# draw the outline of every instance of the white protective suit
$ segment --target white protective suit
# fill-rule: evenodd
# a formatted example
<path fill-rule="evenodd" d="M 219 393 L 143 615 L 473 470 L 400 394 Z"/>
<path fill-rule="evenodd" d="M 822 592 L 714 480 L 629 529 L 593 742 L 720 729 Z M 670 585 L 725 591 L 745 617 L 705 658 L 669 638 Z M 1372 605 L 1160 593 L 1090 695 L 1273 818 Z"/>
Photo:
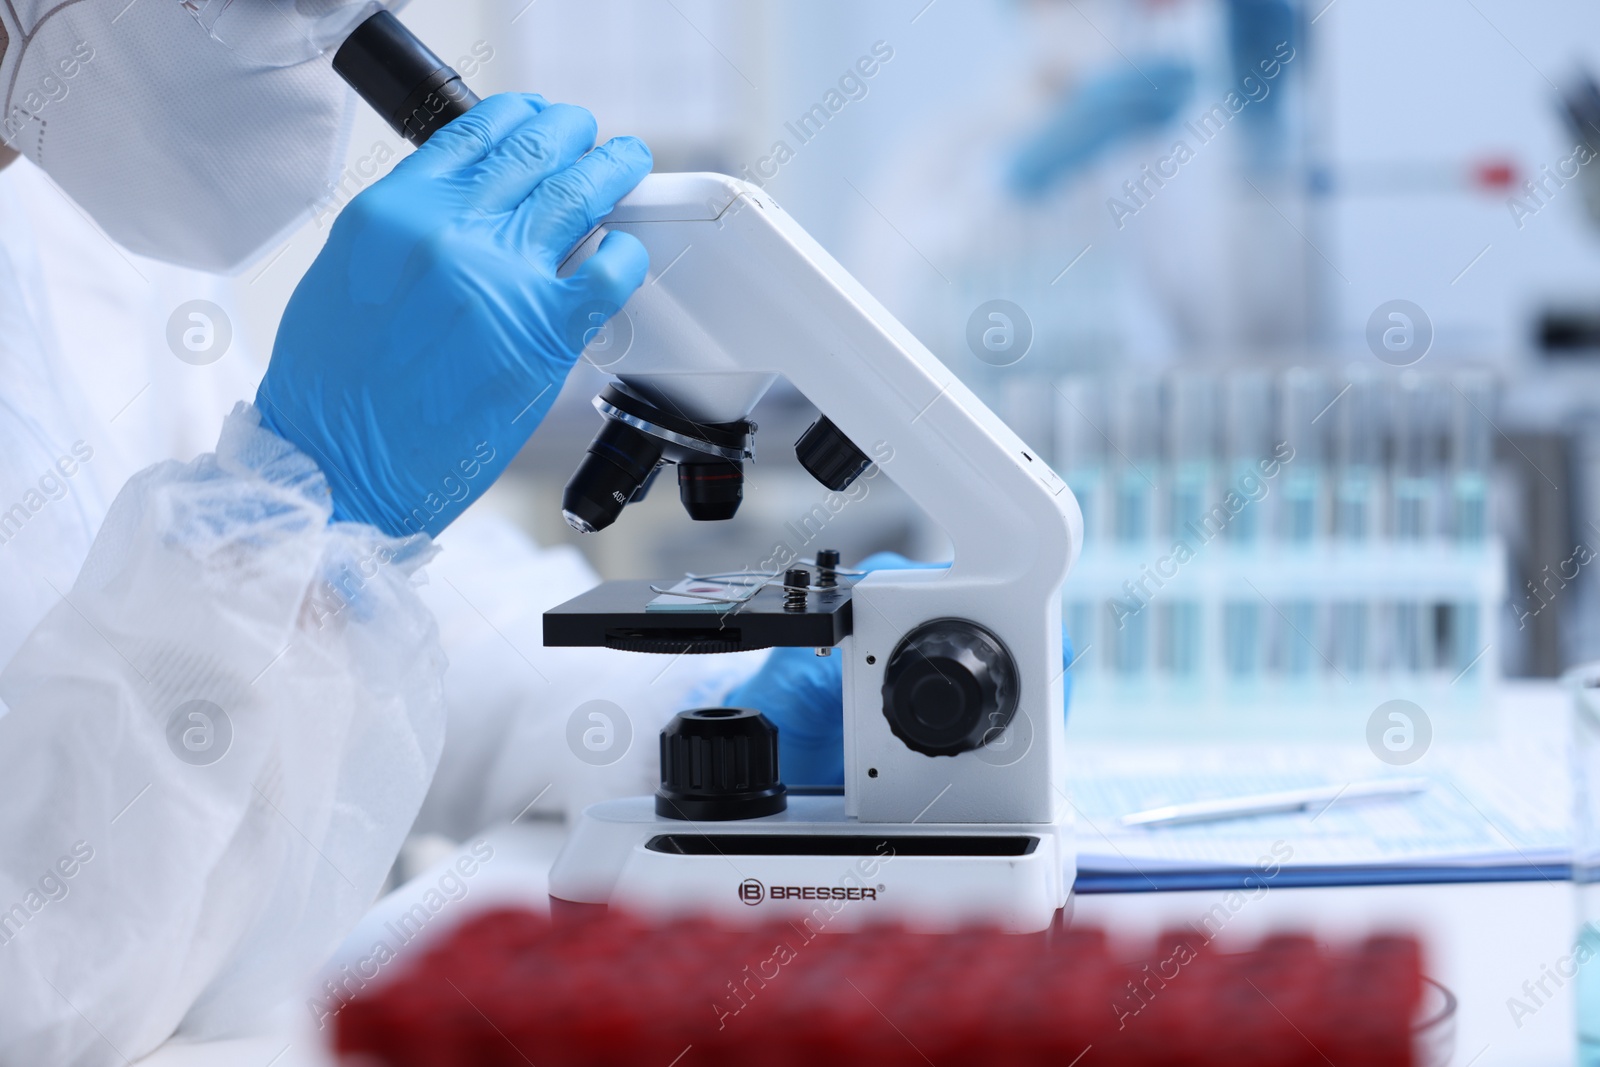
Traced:
<path fill-rule="evenodd" d="M 362 525 L 330 526 L 322 476 L 308 459 L 263 429 L 248 405 L 261 367 L 238 348 L 208 367 L 175 358 L 165 336 L 172 309 L 199 297 L 228 306 L 228 287 L 209 277 L 130 256 L 115 247 L 27 161 L 0 174 L 0 723 L 0 1065 L 119 1065 L 149 1052 L 177 1029 L 200 1037 L 232 1030 L 293 993 L 371 904 L 420 808 L 419 827 L 460 837 L 489 822 L 655 786 L 655 733 L 672 711 L 716 699 L 755 665 L 745 657 L 665 658 L 540 647 L 539 613 L 596 580 L 574 550 L 540 551 L 507 524 L 471 513 L 443 536 L 426 584 L 420 569 L 436 548 L 401 545 Z M 633 743 L 626 757 L 604 768 L 581 761 L 567 745 L 567 718 L 589 699 L 613 700 L 632 715 Z"/>

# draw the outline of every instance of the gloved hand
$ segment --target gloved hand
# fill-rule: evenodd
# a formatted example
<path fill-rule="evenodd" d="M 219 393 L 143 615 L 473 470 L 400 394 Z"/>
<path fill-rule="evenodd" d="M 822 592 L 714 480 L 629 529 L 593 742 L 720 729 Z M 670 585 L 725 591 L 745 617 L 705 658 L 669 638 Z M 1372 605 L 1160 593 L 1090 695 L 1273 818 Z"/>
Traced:
<path fill-rule="evenodd" d="M 1193 68 L 1185 62 L 1146 58 L 1139 63 L 1143 73 L 1123 65 L 1073 88 L 1047 123 L 1024 143 L 1010 165 L 1009 178 L 1012 189 L 1022 196 L 1037 196 L 1075 175 L 1121 141 L 1159 127 L 1170 121 L 1192 93 L 1195 79 Z"/>
<path fill-rule="evenodd" d="M 569 278 L 557 277 L 558 267 L 574 247 L 651 169 L 650 151 L 637 139 L 619 138 L 593 149 L 596 125 L 588 111 L 526 95 L 501 95 L 486 100 L 444 128 L 341 212 L 326 246 L 297 288 L 280 323 L 271 363 L 256 397 L 264 425 L 300 448 L 321 467 L 329 482 L 335 519 L 368 523 L 391 535 L 438 534 L 496 479 L 541 421 L 580 354 L 594 313 L 608 316 L 623 305 L 645 278 L 649 257 L 633 236 L 613 232 Z"/>
<path fill-rule="evenodd" d="M 762 668 L 746 682 L 729 693 L 724 702 L 726 706 L 756 708 L 779 729 L 780 778 L 788 785 L 826 785 L 843 783 L 843 737 L 842 656 L 818 657 L 811 648 L 775 648 Z M 872 554 L 854 569 L 865 571 L 881 569 L 937 569 L 946 565 L 912 562 L 893 552 Z M 1063 632 L 1063 665 L 1071 663 L 1073 655 L 1070 640 Z M 1065 676 L 1064 717 L 1070 701 L 1071 676 Z"/>

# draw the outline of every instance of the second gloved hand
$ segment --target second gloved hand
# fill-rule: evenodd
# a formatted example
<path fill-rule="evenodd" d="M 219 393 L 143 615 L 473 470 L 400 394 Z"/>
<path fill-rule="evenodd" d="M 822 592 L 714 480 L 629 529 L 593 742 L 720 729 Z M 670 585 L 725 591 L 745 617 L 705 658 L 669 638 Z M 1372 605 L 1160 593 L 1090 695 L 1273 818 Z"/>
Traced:
<path fill-rule="evenodd" d="M 843 783 L 843 729 L 842 656 L 818 657 L 811 648 L 775 648 L 761 669 L 749 680 L 729 693 L 724 702 L 727 706 L 753 708 L 762 712 L 779 730 L 780 777 L 788 785 L 835 785 Z M 885 552 L 873 555 L 859 565 L 857 570 L 939 568 L 946 565 L 911 562 L 898 554 Z M 1063 632 L 1063 664 L 1071 663 L 1072 652 L 1068 637 Z M 1066 703 L 1070 703 L 1070 675 L 1066 676 Z"/>
<path fill-rule="evenodd" d="M 586 330 L 621 307 L 644 280 L 649 257 L 632 236 L 614 232 L 569 278 L 557 277 L 557 269 L 578 242 L 651 170 L 650 151 L 635 138 L 619 138 L 594 149 L 595 121 L 587 111 L 523 94 L 491 97 L 444 128 L 341 212 L 327 244 L 296 290 L 284 314 L 257 401 L 264 425 L 302 449 L 321 467 L 330 485 L 336 519 L 368 523 L 391 535 L 437 534 L 496 479 L 542 420 L 582 351 Z"/>

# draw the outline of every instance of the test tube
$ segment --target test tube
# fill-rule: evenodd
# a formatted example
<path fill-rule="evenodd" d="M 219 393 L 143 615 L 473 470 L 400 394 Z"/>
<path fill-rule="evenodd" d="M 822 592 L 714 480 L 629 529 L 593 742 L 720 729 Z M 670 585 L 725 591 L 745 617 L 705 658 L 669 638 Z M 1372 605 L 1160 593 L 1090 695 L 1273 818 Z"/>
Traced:
<path fill-rule="evenodd" d="M 1258 552 L 1266 529 L 1267 485 L 1261 465 L 1273 457 L 1275 425 L 1272 380 L 1265 371 L 1244 369 L 1231 374 L 1226 381 L 1224 427 L 1227 484 L 1222 487 L 1221 499 L 1227 512 L 1226 539 L 1235 550 Z M 1230 591 L 1223 605 L 1223 654 L 1227 672 L 1237 680 L 1259 675 L 1266 665 L 1266 634 L 1263 624 L 1265 606 L 1258 592 L 1249 588 Z"/>
<path fill-rule="evenodd" d="M 1123 546 L 1144 544 L 1154 532 L 1156 486 L 1160 456 L 1160 395 L 1158 382 L 1148 377 L 1130 376 L 1113 382 L 1110 408 L 1114 442 L 1113 539 Z"/>
<path fill-rule="evenodd" d="M 1285 446 L 1280 477 L 1281 506 L 1278 512 L 1278 538 L 1285 544 L 1304 547 L 1313 545 L 1329 533 L 1327 489 L 1328 429 L 1333 421 L 1326 417 L 1332 394 L 1325 375 L 1311 369 L 1293 368 L 1284 375 L 1281 393 L 1279 441 Z"/>
<path fill-rule="evenodd" d="M 1156 490 L 1160 452 L 1160 394 L 1158 381 L 1148 376 L 1127 376 L 1112 382 L 1110 409 L 1113 426 L 1112 524 L 1114 541 L 1119 548 L 1137 551 L 1149 548 L 1154 530 Z M 1113 660 L 1118 673 L 1128 677 L 1146 673 L 1151 667 L 1152 611 L 1147 610 L 1148 602 L 1140 596 L 1136 610 L 1119 612 L 1116 631 L 1112 634 Z"/>
<path fill-rule="evenodd" d="M 1165 530 L 1174 543 L 1183 542 L 1194 548 L 1205 515 L 1217 492 L 1214 482 L 1217 429 L 1217 382 L 1213 373 L 1186 371 L 1173 374 L 1167 382 L 1166 490 Z M 1189 678 L 1201 673 L 1203 648 L 1203 603 L 1191 597 L 1175 596 L 1162 602 L 1159 619 L 1158 661 L 1162 669 L 1177 678 Z"/>
<path fill-rule="evenodd" d="M 1083 375 L 1062 378 L 1055 384 L 1055 417 L 1054 436 L 1055 467 L 1077 498 L 1083 517 L 1085 555 L 1092 557 L 1106 550 L 1107 529 L 1104 520 L 1106 449 L 1104 382 Z M 1068 595 L 1064 602 L 1065 626 L 1077 649 L 1088 650 L 1098 642 L 1098 603 L 1091 598 Z M 1076 678 L 1093 673 L 1096 657 L 1082 654 L 1072 669 Z M 1070 581 L 1065 588 L 1069 593 L 1076 587 Z"/>
<path fill-rule="evenodd" d="M 1438 497 L 1443 488 L 1444 400 L 1436 379 L 1408 371 L 1401 379 L 1392 405 L 1394 453 L 1390 487 L 1392 536 L 1397 546 L 1418 547 L 1437 534 Z M 1390 652 L 1394 669 L 1414 675 L 1432 668 L 1438 657 L 1434 605 L 1400 594 L 1392 605 Z"/>
<path fill-rule="evenodd" d="M 1490 532 L 1488 500 L 1493 451 L 1492 415 L 1494 394 L 1493 376 L 1484 370 L 1458 374 L 1453 381 L 1449 448 L 1452 472 L 1450 531 L 1453 540 L 1460 544 L 1482 544 Z"/>
<path fill-rule="evenodd" d="M 1394 470 L 1391 481 L 1392 533 L 1396 540 L 1409 543 L 1427 540 L 1438 532 L 1439 495 L 1442 489 L 1445 430 L 1445 401 L 1437 379 L 1409 372 L 1400 381 L 1393 407 Z"/>
<path fill-rule="evenodd" d="M 1336 470 L 1334 509 L 1334 535 L 1343 543 L 1361 545 L 1370 543 L 1377 536 L 1379 514 L 1378 499 L 1385 453 L 1385 400 L 1383 384 L 1365 368 L 1353 368 L 1347 373 L 1343 395 L 1333 403 L 1333 441 Z"/>
<path fill-rule="evenodd" d="M 1069 376 L 1057 381 L 1055 387 L 1054 466 L 1076 496 L 1082 513 L 1085 545 L 1096 545 L 1110 533 L 1104 521 L 1104 508 L 1107 428 L 1103 414 L 1105 410 L 1104 382 L 1085 376 Z"/>
<path fill-rule="evenodd" d="M 1327 479 L 1328 406 L 1333 396 L 1325 375 L 1307 368 L 1294 368 L 1285 373 L 1281 389 L 1279 436 L 1281 445 L 1279 483 L 1282 502 L 1277 514 L 1277 537 L 1288 553 L 1310 551 L 1329 534 Z M 1304 678 L 1319 668 L 1318 602 L 1314 595 L 1296 593 L 1284 601 L 1275 650 L 1276 668 L 1286 676 Z"/>
<path fill-rule="evenodd" d="M 1450 534 L 1457 552 L 1464 555 L 1482 549 L 1488 541 L 1490 518 L 1489 491 L 1492 472 L 1494 377 L 1486 371 L 1469 371 L 1456 376 L 1452 382 L 1449 449 L 1451 468 Z M 1483 607 L 1474 597 L 1461 597 L 1447 607 L 1448 670 L 1456 681 L 1478 677 L 1482 674 L 1483 631 Z"/>
<path fill-rule="evenodd" d="M 1224 490 L 1236 493 L 1246 503 L 1230 520 L 1227 527 L 1228 539 L 1238 544 L 1251 545 L 1261 542 L 1270 526 L 1266 519 L 1269 509 L 1262 465 L 1274 457 L 1276 425 L 1272 377 L 1262 370 L 1243 370 L 1230 375 L 1226 388 L 1225 443 L 1229 482 Z"/>
<path fill-rule="evenodd" d="M 1212 483 L 1217 433 L 1217 383 L 1214 376 L 1204 372 L 1186 371 L 1173 374 L 1167 382 L 1167 409 L 1166 468 L 1168 484 L 1166 523 L 1168 535 L 1175 539 L 1193 535 L 1192 526 L 1198 523 L 1211 503 L 1215 488 Z"/>
<path fill-rule="evenodd" d="M 1335 464 L 1333 530 L 1347 569 L 1357 574 L 1366 564 L 1360 555 L 1374 550 L 1378 531 L 1380 490 L 1385 449 L 1385 397 L 1382 383 L 1366 368 L 1352 368 L 1346 375 L 1346 387 L 1332 406 Z M 1331 659 L 1338 670 L 1346 675 L 1363 673 L 1372 667 L 1372 616 L 1375 611 L 1370 597 L 1361 594 L 1336 598 L 1331 607 L 1332 630 Z"/>

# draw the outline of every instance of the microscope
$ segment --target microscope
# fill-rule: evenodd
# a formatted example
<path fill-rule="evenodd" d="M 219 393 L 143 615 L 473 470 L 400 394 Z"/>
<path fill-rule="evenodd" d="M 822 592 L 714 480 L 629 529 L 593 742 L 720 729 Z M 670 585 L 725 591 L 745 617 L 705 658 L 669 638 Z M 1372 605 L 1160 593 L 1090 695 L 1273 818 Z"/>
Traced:
<path fill-rule="evenodd" d="M 954 558 L 943 569 L 848 572 L 832 552 L 781 575 L 726 575 L 674 584 L 612 580 L 546 613 L 545 645 L 606 647 L 653 655 L 715 654 L 793 645 L 843 658 L 844 788 L 788 790 L 779 779 L 777 732 L 757 709 L 713 708 L 681 713 L 661 734 L 662 785 L 656 794 L 595 803 L 580 815 L 549 876 L 553 907 L 612 906 L 651 916 L 702 915 L 755 923 L 784 919 L 839 931 L 893 920 L 929 930 L 978 923 L 1015 932 L 1044 931 L 1065 904 L 1076 872 L 1070 806 L 1065 793 L 1061 586 L 1082 544 L 1082 514 L 1066 484 L 760 188 L 721 174 L 652 174 L 581 242 L 561 270 L 575 270 L 613 229 L 634 234 L 650 252 L 650 277 L 621 311 L 632 340 L 605 368 L 616 378 L 595 400 L 602 427 L 563 496 L 565 518 L 576 530 L 598 535 L 647 491 L 665 465 L 676 465 L 680 496 L 692 521 L 730 520 L 739 509 L 745 464 L 754 461 L 752 410 L 781 377 L 821 412 L 796 445 L 797 460 L 829 491 L 843 491 L 879 456 L 881 469 L 948 535 Z M 363 23 L 335 56 L 336 68 L 409 139 L 419 142 L 477 98 L 385 11 Z"/>
<path fill-rule="evenodd" d="M 567 268 L 578 265 L 611 229 L 632 233 L 650 251 L 651 275 L 625 308 L 634 339 L 596 403 L 603 425 L 563 499 L 568 521 L 594 532 L 614 522 L 666 457 L 678 464 L 680 494 L 691 518 L 731 518 L 749 449 L 749 416 L 761 396 L 782 376 L 822 413 L 795 446 L 800 463 L 827 489 L 841 491 L 870 464 L 863 444 L 894 455 L 881 469 L 947 534 L 954 550 L 949 568 L 844 575 L 829 557 L 815 561 L 821 573 L 775 576 L 746 599 L 675 597 L 648 582 L 609 582 L 545 614 L 546 645 L 597 645 L 672 656 L 778 646 L 817 647 L 843 657 L 845 780 L 842 793 L 786 795 L 779 784 L 771 728 L 749 709 L 712 709 L 680 715 L 662 736 L 663 783 L 658 795 L 601 802 L 582 813 L 550 876 L 553 898 L 651 912 L 695 912 L 755 920 L 812 916 L 822 902 L 842 904 L 832 922 L 846 928 L 891 918 L 933 928 L 977 921 L 1016 931 L 1043 930 L 1066 901 L 1075 869 L 1063 760 L 1062 583 L 1081 543 L 1081 513 L 1066 484 L 765 193 L 750 184 L 715 174 L 660 174 L 648 177 L 575 252 Z"/>

